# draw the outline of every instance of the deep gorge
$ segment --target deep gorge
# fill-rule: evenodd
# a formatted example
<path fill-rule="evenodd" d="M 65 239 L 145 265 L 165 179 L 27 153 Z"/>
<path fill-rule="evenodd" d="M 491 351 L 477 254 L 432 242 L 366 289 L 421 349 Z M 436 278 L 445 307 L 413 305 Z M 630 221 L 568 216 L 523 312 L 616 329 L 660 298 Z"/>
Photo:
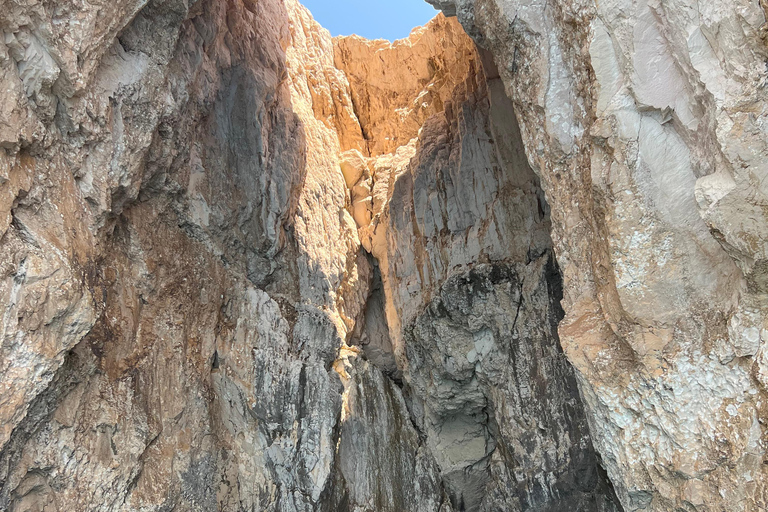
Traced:
<path fill-rule="evenodd" d="M 0 10 L 0 192 L 3 333 L 0 363 L 0 510 L 21 511 L 635 511 L 757 511 L 768 507 L 765 425 L 768 256 L 764 8 L 746 0 L 693 7 L 687 0 L 536 1 L 460 0 L 433 2 L 444 12 L 403 41 L 332 38 L 296 0 L 128 0 L 106 3 L 4 1 Z"/>

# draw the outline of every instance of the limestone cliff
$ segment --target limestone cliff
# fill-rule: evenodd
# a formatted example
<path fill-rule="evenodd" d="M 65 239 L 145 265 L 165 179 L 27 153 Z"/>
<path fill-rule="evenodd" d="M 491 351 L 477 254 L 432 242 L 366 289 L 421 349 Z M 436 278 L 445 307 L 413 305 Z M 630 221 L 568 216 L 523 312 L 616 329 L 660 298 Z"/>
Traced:
<path fill-rule="evenodd" d="M 709 510 L 754 511 L 768 509 L 768 460 L 766 452 L 766 348 L 768 340 L 768 289 L 766 285 L 768 149 L 766 86 L 765 3 L 745 0 L 705 2 L 635 0 L 539 2 L 535 1 L 451 0 L 432 2 L 459 19 L 475 41 L 493 55 L 521 126 L 526 152 L 552 208 L 552 238 L 564 280 L 564 318 L 559 328 L 563 349 L 576 369 L 595 445 L 626 510 Z"/>
<path fill-rule="evenodd" d="M 753 2 L 562 1 L 451 0 L 435 2 L 446 12 L 399 42 L 331 37 L 296 0 L 141 0 L 52 2 L 0 0 L 0 307 L 0 511 L 476 511 L 761 510 L 767 507 L 766 419 L 766 175 L 764 11 Z"/>
<path fill-rule="evenodd" d="M 493 142 L 514 127 L 493 125 L 490 96 L 508 116 L 510 107 L 499 87 L 490 87 L 473 44 L 457 23 L 441 17 L 395 45 L 352 38 L 334 41 L 297 2 L 206 1 L 103 4 L 4 3 L 2 152 L 4 230 L 0 507 L 9 510 L 473 510 L 495 506 L 546 507 L 559 500 L 574 500 L 590 510 L 612 501 L 594 454 L 571 371 L 557 346 L 559 276 L 550 254 L 545 205 L 516 141 Z M 532 401 L 532 378 L 538 379 L 542 400 Z M 484 321 L 469 318 L 486 309 Z"/>

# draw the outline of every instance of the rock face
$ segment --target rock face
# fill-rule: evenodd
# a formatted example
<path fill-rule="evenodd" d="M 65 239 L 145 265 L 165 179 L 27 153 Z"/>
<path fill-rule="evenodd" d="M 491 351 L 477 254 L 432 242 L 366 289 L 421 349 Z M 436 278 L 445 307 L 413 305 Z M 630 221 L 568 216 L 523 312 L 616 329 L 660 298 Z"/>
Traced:
<path fill-rule="evenodd" d="M 766 448 L 766 359 L 768 290 L 766 286 L 768 138 L 766 130 L 765 4 L 743 0 L 702 4 L 688 1 L 575 1 L 555 2 L 476 0 L 432 2 L 458 18 L 477 43 L 493 55 L 520 123 L 526 154 L 541 182 L 552 211 L 552 238 L 564 280 L 563 306 L 566 315 L 559 328 L 563 349 L 576 369 L 595 446 L 626 510 L 765 510 L 768 506 L 768 470 Z"/>
<path fill-rule="evenodd" d="M 512 109 L 497 80 L 488 81 L 474 45 L 457 22 L 441 17 L 395 45 L 353 38 L 333 40 L 296 1 L 155 1 L 105 4 L 5 2 L 2 11 L 2 101 L 3 323 L 0 418 L 0 508 L 11 511 L 182 510 L 489 510 L 493 508 L 551 510 L 566 500 L 584 510 L 612 509 L 611 490 L 600 472 L 572 372 L 557 344 L 560 279 L 551 255 L 546 203 L 524 157 L 515 125 L 503 122 Z"/>
<path fill-rule="evenodd" d="M 116 2 L 49 2 L 2 0 L 0 4 L 0 303 L 3 312 L 0 351 L 0 511 L 478 511 L 761 510 L 768 507 L 764 422 L 768 379 L 766 168 L 764 11 L 745 0 L 690 6 L 685 2 L 558 2 L 467 0 L 438 2 L 445 13 L 397 43 L 330 37 L 295 0 L 123 0 Z"/>
<path fill-rule="evenodd" d="M 369 148 L 371 156 L 350 168 L 362 168 L 351 188 L 353 201 L 361 186 L 372 195 L 368 215 L 356 216 L 361 242 L 375 257 L 382 280 L 384 316 L 389 329 L 389 341 L 367 344 L 368 317 L 360 340 L 370 360 L 401 381 L 413 422 L 437 465 L 452 506 L 457 510 L 555 510 L 566 507 L 587 510 L 613 510 L 610 486 L 601 478 L 572 371 L 559 348 L 555 328 L 562 312 L 559 307 L 560 277 L 550 253 L 548 210 L 537 180 L 526 161 L 511 106 L 491 60 L 486 63 L 463 35 L 457 45 L 461 63 L 450 64 L 452 94 L 445 97 L 445 71 L 439 68 L 424 94 L 412 81 L 425 82 L 420 72 L 398 76 L 399 91 L 385 93 L 392 83 L 384 73 L 371 72 L 365 81 L 354 79 L 361 63 L 399 61 L 404 50 L 402 42 L 391 47 L 354 38 L 337 40 L 337 64 L 349 75 L 353 98 L 388 98 L 406 128 L 416 111 L 400 98 L 434 98 L 443 108 L 426 119 L 414 140 L 391 153 L 377 156 L 376 136 Z M 445 32 L 443 44 L 455 35 L 455 26 L 439 18 L 428 28 Z M 393 119 L 378 112 L 382 105 L 358 100 L 370 119 Z M 429 43 L 430 33 L 413 33 L 410 44 L 417 50 Z M 392 347 L 395 364 L 381 358 L 381 346 Z M 389 126 L 368 128 L 360 116 L 364 133 L 388 132 Z M 453 62 L 437 51 L 434 62 Z M 376 299 L 368 302 L 369 311 L 380 302 Z"/>

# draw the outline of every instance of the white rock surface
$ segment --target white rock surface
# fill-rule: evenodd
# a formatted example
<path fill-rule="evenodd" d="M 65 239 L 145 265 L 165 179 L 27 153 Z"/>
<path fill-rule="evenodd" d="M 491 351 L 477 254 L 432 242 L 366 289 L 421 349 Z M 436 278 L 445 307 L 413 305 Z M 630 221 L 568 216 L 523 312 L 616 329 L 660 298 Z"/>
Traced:
<path fill-rule="evenodd" d="M 520 123 L 526 153 L 552 206 L 553 246 L 563 273 L 565 318 L 558 329 L 564 350 L 577 370 L 595 444 L 626 510 L 761 510 L 768 507 L 768 475 L 764 426 L 766 395 L 762 331 L 767 321 L 765 274 L 767 156 L 765 8 L 755 1 L 710 2 L 629 0 L 544 2 L 523 0 L 451 1 L 433 2 L 457 17 L 477 42 L 493 54 Z"/>

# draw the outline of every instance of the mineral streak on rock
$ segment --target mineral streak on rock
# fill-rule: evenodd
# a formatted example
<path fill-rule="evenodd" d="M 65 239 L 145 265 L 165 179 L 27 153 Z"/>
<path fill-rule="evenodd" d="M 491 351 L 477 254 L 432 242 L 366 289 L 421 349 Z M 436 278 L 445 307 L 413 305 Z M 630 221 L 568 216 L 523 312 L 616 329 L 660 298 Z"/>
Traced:
<path fill-rule="evenodd" d="M 333 39 L 296 0 L 158 0 L 78 1 L 0 0 L 0 310 L 0 511 L 474 511 L 765 510 L 768 506 L 765 421 L 768 378 L 768 235 L 765 4 L 746 0 L 699 3 L 682 0 L 434 0 L 444 13 L 399 42 L 369 41 L 355 36 Z"/>

